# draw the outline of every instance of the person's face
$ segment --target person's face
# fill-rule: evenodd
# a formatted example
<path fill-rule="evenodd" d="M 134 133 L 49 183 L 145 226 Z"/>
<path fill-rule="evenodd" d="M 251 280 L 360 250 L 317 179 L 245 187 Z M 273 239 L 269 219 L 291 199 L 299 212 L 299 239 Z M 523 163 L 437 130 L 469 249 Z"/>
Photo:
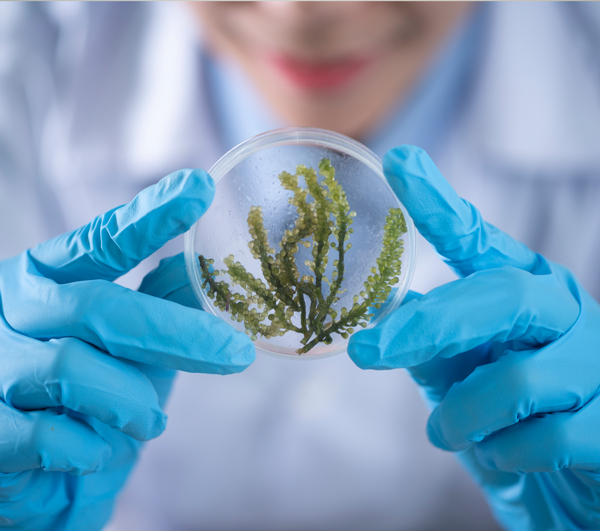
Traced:
<path fill-rule="evenodd" d="M 199 15 L 207 41 L 214 52 L 238 61 L 274 109 L 289 125 L 320 127 L 359 137 L 369 132 L 385 115 L 396 101 L 410 88 L 443 40 L 468 9 L 470 5 L 460 2 L 421 3 L 403 2 L 194 2 L 189 5 Z"/>

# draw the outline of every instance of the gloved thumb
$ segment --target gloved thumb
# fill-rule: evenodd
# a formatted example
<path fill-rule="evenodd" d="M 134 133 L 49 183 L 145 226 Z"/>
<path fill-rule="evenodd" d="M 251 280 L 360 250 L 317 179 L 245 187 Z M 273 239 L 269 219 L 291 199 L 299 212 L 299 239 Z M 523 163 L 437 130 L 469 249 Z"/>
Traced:
<path fill-rule="evenodd" d="M 88 224 L 70 233 L 64 234 L 37 246 L 30 251 L 30 256 L 41 274 L 59 283 L 98 279 L 113 280 L 130 270 L 173 238 L 187 231 L 206 211 L 214 198 L 215 188 L 213 180 L 205 171 L 185 169 L 175 172 L 139 193 L 131 202 L 97 217 Z"/>
<path fill-rule="evenodd" d="M 526 246 L 484 220 L 475 206 L 459 197 L 424 150 L 414 146 L 404 145 L 390 150 L 383 159 L 384 173 L 393 191 L 407 209 L 417 228 L 427 241 L 433 245 L 444 261 L 460 275 L 464 277 L 478 271 L 506 266 L 510 266 L 532 272 L 538 264 L 538 256 Z"/>

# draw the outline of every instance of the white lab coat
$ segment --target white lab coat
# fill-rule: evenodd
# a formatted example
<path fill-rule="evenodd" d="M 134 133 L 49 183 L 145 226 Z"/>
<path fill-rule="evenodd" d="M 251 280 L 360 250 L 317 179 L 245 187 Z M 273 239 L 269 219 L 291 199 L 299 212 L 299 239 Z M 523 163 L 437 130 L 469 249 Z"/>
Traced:
<path fill-rule="evenodd" d="M 448 530 L 497 530 L 479 492 L 451 455 L 434 449 L 425 439 L 426 410 L 413 383 L 403 371 L 361 372 L 344 355 L 315 362 L 293 363 L 262 356 L 243 374 L 225 377 L 180 374 L 170 400 L 168 430 L 146 446 L 108 528 L 119 531 L 256 530 Z M 223 152 L 198 57 L 197 31 L 181 5 L 135 4 L 4 5 L 0 9 L 0 258 L 13 255 L 38 242 L 87 222 L 91 217 L 128 200 L 142 188 L 179 167 L 209 167 Z M 570 266 L 593 295 L 600 297 L 600 79 L 598 10 L 578 5 L 494 4 L 480 68 L 435 160 L 454 187 L 482 210 L 485 218 L 549 257 Z M 424 291 L 454 278 L 423 240 L 413 289 Z M 180 238 L 122 280 L 133 288 L 160 257 L 182 251 Z M 386 149 L 407 139 L 392 138 Z"/>

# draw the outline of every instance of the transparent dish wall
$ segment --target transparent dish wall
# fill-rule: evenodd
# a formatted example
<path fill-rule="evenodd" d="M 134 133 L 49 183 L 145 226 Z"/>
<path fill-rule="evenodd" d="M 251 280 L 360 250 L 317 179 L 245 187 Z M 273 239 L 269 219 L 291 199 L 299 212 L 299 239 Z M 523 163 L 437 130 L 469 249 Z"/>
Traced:
<path fill-rule="evenodd" d="M 242 332 L 245 324 L 231 319 L 231 314 L 218 309 L 202 287 L 201 271 L 198 255 L 214 259 L 214 269 L 227 269 L 222 259 L 231 255 L 256 277 L 264 280 L 259 261 L 254 258 L 248 245 L 251 240 L 247 220 L 249 209 L 254 206 L 262 207 L 265 226 L 269 233 L 269 245 L 277 251 L 284 232 L 294 228 L 298 213 L 288 200 L 293 194 L 281 186 L 278 176 L 283 170 L 294 174 L 299 164 L 316 169 L 323 158 L 329 159 L 335 169 L 335 177 L 345 191 L 351 210 L 356 212 L 349 242 L 353 247 L 345 253 L 346 272 L 339 303 L 332 305 L 335 310 L 352 307 L 354 294 L 359 294 L 382 249 L 383 229 L 390 208 L 402 208 L 408 230 L 403 238 L 402 270 L 392 299 L 368 326 L 373 326 L 399 305 L 406 294 L 415 268 L 416 250 L 416 232 L 413 222 L 385 180 L 380 159 L 363 145 L 345 136 L 325 130 L 305 128 L 287 128 L 268 132 L 249 139 L 228 152 L 209 171 L 216 184 L 216 196 L 207 213 L 185 235 L 185 255 L 187 272 L 194 291 L 204 310 L 220 317 Z M 258 351 L 275 356 L 298 359 L 315 359 L 345 352 L 349 340 L 332 333 L 333 342 L 328 345 L 320 343 L 307 353 L 299 355 L 301 334 L 288 332 L 283 335 L 267 339 L 259 336 L 254 342 Z M 313 274 L 304 261 L 312 259 L 310 248 L 299 246 L 296 262 L 300 275 Z M 330 280 L 337 251 L 330 248 L 328 265 L 325 274 Z M 239 287 L 231 289 L 244 293 Z"/>

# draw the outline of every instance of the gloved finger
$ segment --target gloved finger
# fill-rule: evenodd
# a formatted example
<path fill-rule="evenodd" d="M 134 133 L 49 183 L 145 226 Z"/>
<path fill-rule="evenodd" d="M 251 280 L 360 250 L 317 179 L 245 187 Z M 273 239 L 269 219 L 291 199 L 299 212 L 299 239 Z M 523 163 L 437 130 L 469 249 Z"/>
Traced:
<path fill-rule="evenodd" d="M 456 382 L 461 382 L 478 367 L 492 361 L 492 352 L 494 344 L 490 343 L 484 343 L 476 348 L 449 358 L 435 357 L 424 363 L 408 368 L 408 372 L 418 385 L 420 391 L 432 409 L 438 405 L 446 396 L 448 392 Z"/>
<path fill-rule="evenodd" d="M 177 371 L 173 369 L 167 369 L 153 365 L 120 358 L 120 361 L 132 366 L 142 373 L 150 382 L 154 388 L 158 398 L 158 404 L 161 409 L 164 409 L 175 379 L 177 375 Z"/>
<path fill-rule="evenodd" d="M 482 465 L 490 469 L 516 473 L 553 472 L 567 468 L 572 468 L 596 472 L 600 472 L 597 434 L 600 429 L 600 409 L 595 399 L 576 412 L 553 413 L 540 417 L 532 417 L 499 431 L 478 443 L 474 447 L 475 456 Z"/>
<path fill-rule="evenodd" d="M 118 357 L 165 368 L 194 372 L 226 374 L 243 371 L 255 358 L 255 349 L 249 338 L 218 317 L 165 300 L 127 289 L 114 283 L 100 280 L 76 282 L 60 285 L 47 278 L 25 274 L 20 277 L 21 283 L 0 283 L 6 320 L 16 332 L 41 340 L 68 337 L 76 337 Z M 26 254 L 16 258 L 27 261 Z M 22 264 L 21 269 L 28 270 L 28 264 Z"/>
<path fill-rule="evenodd" d="M 110 211 L 96 218 L 88 224 L 70 233 L 59 236 L 35 247 L 29 253 L 39 273 L 59 283 L 96 279 L 114 280 L 131 269 L 170 240 L 186 231 L 206 212 L 214 197 L 215 187 L 211 177 L 204 170 L 181 170 L 171 174 L 138 194 L 130 203 Z"/>
<path fill-rule="evenodd" d="M 157 268 L 146 275 L 137 291 L 156 297 L 172 301 L 191 308 L 202 309 L 193 291 L 187 275 L 185 264 L 184 253 L 180 254 L 161 260 Z"/>
<path fill-rule="evenodd" d="M 428 435 L 434 445 L 445 450 L 460 451 L 496 432 L 536 414 L 567 411 L 579 408 L 597 392 L 596 370 L 589 366 L 589 371 L 572 375 L 570 368 L 573 362 L 567 357 L 553 356 L 552 350 L 553 344 L 539 350 L 533 351 L 508 352 L 493 363 L 476 368 L 466 379 L 452 387 L 444 399 L 432 413 L 428 423 Z"/>
<path fill-rule="evenodd" d="M 95 432 L 87 423 L 64 414 L 59 414 L 54 410 L 23 412 L 13 409 L 0 400 L 0 473 L 12 473 L 39 468 L 48 471 L 68 472 L 75 475 L 89 474 L 100 470 L 110 457 L 112 452 L 111 446 Z"/>
<path fill-rule="evenodd" d="M 436 288 L 419 299 L 402 306 L 373 328 L 355 333 L 350 339 L 348 353 L 360 368 L 382 369 L 403 368 L 419 365 L 437 356 L 450 357 L 470 350 L 489 341 L 519 340 L 529 347 L 541 345 L 557 339 L 576 322 L 580 310 L 579 305 L 567 288 L 553 275 L 534 275 L 509 266 L 494 270 L 483 271 Z"/>
<path fill-rule="evenodd" d="M 12 333 L 10 338 L 2 337 L 4 351 L 0 398 L 7 404 L 22 410 L 35 410 L 63 406 L 83 414 L 91 415 L 102 422 L 139 440 L 147 440 L 158 436 L 165 430 L 167 418 L 159 405 L 156 391 L 147 377 L 134 367 L 109 355 L 86 343 L 74 338 L 55 339 L 43 342 Z"/>
<path fill-rule="evenodd" d="M 385 156 L 383 162 L 384 173 L 390 185 L 411 216 L 419 232 L 434 246 L 436 250 L 460 276 L 467 276 L 474 272 L 508 265 L 533 272 L 539 260 L 538 255 L 500 230 L 483 220 L 478 210 L 470 203 L 460 198 L 441 174 L 430 158 L 421 148 L 405 145 L 390 150 Z"/>

